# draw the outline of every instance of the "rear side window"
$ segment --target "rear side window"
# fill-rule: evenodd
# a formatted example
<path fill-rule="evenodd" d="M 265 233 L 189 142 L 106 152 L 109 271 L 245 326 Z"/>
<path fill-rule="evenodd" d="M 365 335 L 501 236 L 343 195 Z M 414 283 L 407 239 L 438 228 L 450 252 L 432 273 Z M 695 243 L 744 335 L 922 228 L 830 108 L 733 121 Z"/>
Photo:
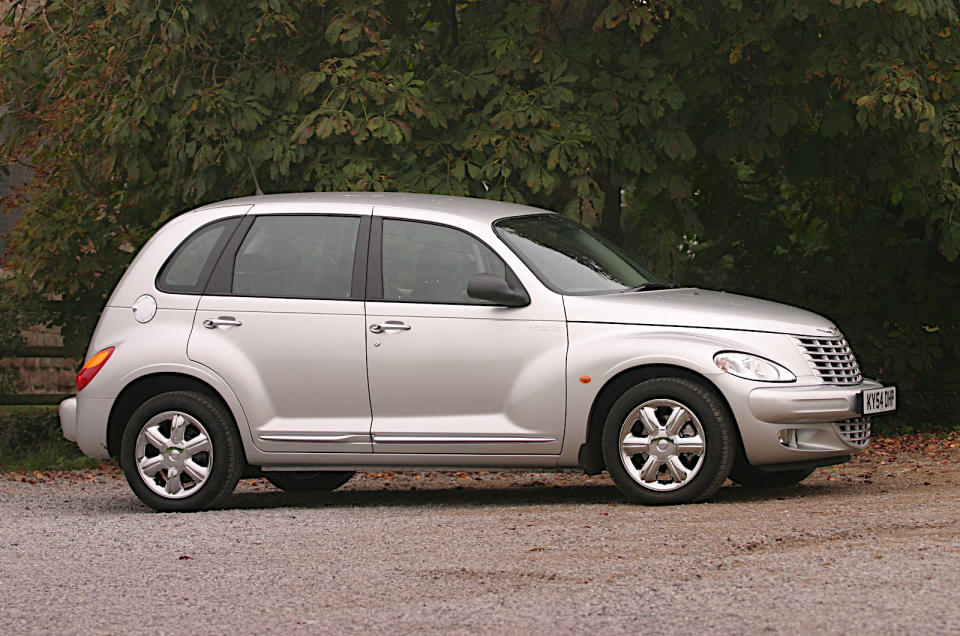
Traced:
<path fill-rule="evenodd" d="M 159 290 L 170 293 L 201 294 L 208 278 L 219 255 L 239 221 L 239 216 L 213 223 L 200 228 L 187 238 L 177 249 L 161 270 L 157 278 L 156 285 Z"/>
<path fill-rule="evenodd" d="M 232 287 L 232 294 L 245 296 L 287 298 L 350 299 L 357 241 L 360 219 L 356 217 L 325 215 L 271 215 L 257 217 L 239 248 L 235 259 Z"/>

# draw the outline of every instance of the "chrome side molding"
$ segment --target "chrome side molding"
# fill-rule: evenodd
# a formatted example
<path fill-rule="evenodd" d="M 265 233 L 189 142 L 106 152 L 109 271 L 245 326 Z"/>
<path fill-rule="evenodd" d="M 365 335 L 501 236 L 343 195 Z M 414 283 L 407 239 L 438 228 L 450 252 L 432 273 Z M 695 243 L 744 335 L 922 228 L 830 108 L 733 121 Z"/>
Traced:
<path fill-rule="evenodd" d="M 482 443 L 546 443 L 557 442 L 556 438 L 539 436 L 498 436 L 476 435 L 447 435 L 439 436 L 392 434 L 373 434 L 374 443 L 384 444 L 453 443 L 467 444 Z"/>
<path fill-rule="evenodd" d="M 280 442 L 332 443 L 370 443 L 370 436 L 366 434 L 339 434 L 317 435 L 289 434 L 270 434 L 258 436 L 261 441 Z"/>
<path fill-rule="evenodd" d="M 372 436 L 365 434 L 292 434 L 276 433 L 272 434 L 259 435 L 259 440 L 269 442 L 342 443 L 367 443 L 394 444 L 441 443 L 446 444 L 503 443 L 550 443 L 558 441 L 555 437 L 537 436 L 443 435 L 434 436 L 428 435 L 376 434 Z"/>

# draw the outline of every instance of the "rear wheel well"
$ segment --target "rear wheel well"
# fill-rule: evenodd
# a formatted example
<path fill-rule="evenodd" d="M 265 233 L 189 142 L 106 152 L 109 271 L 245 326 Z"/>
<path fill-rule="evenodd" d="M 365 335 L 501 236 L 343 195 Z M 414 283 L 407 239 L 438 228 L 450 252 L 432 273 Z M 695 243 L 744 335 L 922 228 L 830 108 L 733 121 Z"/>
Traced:
<path fill-rule="evenodd" d="M 743 453 L 739 430 L 729 405 L 721 391 L 707 377 L 683 367 L 668 365 L 647 365 L 626 370 L 611 378 L 602 388 L 595 399 L 591 408 L 588 423 L 587 441 L 580 447 L 578 461 L 587 475 L 598 474 L 606 468 L 602 453 L 602 436 L 604 423 L 611 408 L 622 393 L 639 382 L 660 377 L 678 377 L 688 379 L 703 384 L 716 394 L 735 426 L 737 452 L 741 457 Z"/>
<path fill-rule="evenodd" d="M 135 410 L 144 402 L 154 396 L 171 391 L 187 390 L 202 393 L 219 402 L 232 417 L 232 411 L 216 390 L 208 384 L 194 377 L 175 373 L 162 373 L 141 377 L 127 385 L 118 396 L 111 410 L 108 422 L 107 438 L 109 454 L 113 457 L 118 457 L 124 428 Z M 233 421 L 235 427 L 237 422 Z"/>

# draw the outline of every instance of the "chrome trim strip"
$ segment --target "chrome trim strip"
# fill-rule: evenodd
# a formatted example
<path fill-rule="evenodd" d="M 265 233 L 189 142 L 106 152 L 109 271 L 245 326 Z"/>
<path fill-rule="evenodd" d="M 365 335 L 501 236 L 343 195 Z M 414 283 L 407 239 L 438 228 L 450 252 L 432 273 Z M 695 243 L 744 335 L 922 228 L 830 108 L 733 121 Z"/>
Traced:
<path fill-rule="evenodd" d="M 270 434 L 258 436 L 261 441 L 288 442 L 329 443 L 370 443 L 370 436 L 366 434 L 341 434 L 319 435 L 285 434 Z"/>
<path fill-rule="evenodd" d="M 472 435 L 457 435 L 435 436 L 390 434 L 373 434 L 373 443 L 386 444 L 417 444 L 422 443 L 426 444 L 439 443 L 546 443 L 557 442 L 556 438 L 537 436 L 494 436 Z"/>
<path fill-rule="evenodd" d="M 502 465 L 482 463 L 472 465 L 428 464 L 404 464 L 384 463 L 377 463 L 354 464 L 348 463 L 317 464 L 265 465 L 261 466 L 261 470 L 267 472 L 309 471 L 324 470 L 342 470 L 365 471 L 375 469 L 379 472 L 386 471 L 411 472 L 466 472 L 493 471 L 501 473 L 523 473 L 521 472 L 583 474 L 583 469 L 579 467 L 562 467 L 542 465 L 537 465 L 532 463 L 520 465 Z M 415 458 L 423 458 L 419 455 L 414 455 Z M 542 457 L 557 457 L 546 455 Z M 507 458 L 514 457 L 506 454 Z"/>

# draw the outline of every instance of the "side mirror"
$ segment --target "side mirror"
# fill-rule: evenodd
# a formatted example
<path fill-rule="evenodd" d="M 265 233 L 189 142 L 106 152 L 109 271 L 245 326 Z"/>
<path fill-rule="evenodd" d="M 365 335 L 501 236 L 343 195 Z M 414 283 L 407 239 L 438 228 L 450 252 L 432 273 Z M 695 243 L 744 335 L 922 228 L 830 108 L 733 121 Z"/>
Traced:
<path fill-rule="evenodd" d="M 524 291 L 512 289 L 505 280 L 494 275 L 485 273 L 480 273 L 470 278 L 467 289 L 468 296 L 475 299 L 488 301 L 500 305 L 511 307 L 518 307 L 527 305 L 530 301 L 529 297 Z"/>

